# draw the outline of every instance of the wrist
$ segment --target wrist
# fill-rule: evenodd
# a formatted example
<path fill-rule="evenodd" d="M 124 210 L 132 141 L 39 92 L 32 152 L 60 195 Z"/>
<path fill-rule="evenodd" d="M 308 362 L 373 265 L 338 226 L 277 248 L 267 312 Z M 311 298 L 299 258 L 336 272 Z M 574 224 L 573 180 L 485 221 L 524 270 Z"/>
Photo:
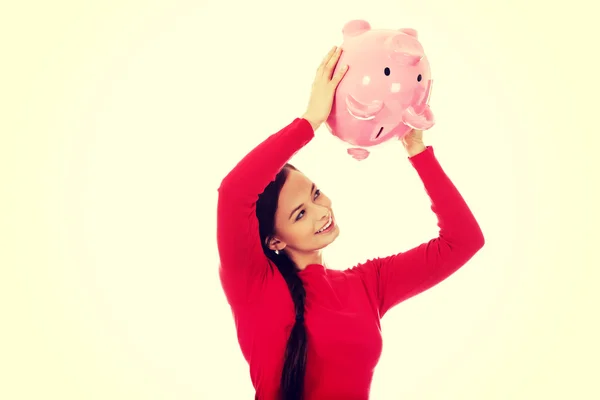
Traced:
<path fill-rule="evenodd" d="M 405 148 L 407 152 L 409 157 L 413 157 L 421 153 L 426 150 L 426 146 L 422 143 L 417 143 L 419 144 L 413 144 L 410 146 Z"/>
<path fill-rule="evenodd" d="M 300 118 L 302 118 L 309 122 L 313 129 L 313 131 L 316 131 L 320 126 L 323 122 L 313 117 L 307 113 L 306 113 Z"/>

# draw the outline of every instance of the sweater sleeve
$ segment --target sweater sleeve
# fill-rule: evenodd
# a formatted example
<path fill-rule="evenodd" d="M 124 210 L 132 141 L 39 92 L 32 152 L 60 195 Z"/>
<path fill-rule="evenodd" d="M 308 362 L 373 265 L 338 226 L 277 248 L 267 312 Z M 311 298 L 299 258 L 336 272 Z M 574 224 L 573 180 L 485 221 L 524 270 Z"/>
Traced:
<path fill-rule="evenodd" d="M 290 158 L 315 137 L 313 129 L 307 120 L 297 117 L 292 123 L 270 136 L 251 151 L 225 176 L 218 189 L 217 218 L 217 243 L 220 260 L 219 275 L 223 289 L 230 303 L 249 302 L 261 287 L 269 267 L 268 260 L 262 249 L 259 236 L 258 222 L 255 212 L 258 197 Z"/>
<path fill-rule="evenodd" d="M 484 246 L 484 238 L 478 223 L 461 195 L 443 170 L 435 156 L 432 147 L 427 147 L 424 151 L 410 158 L 410 162 L 417 172 L 431 201 L 431 208 L 437 217 L 439 230 L 439 236 L 411 249 L 388 257 L 372 259 L 355 267 L 350 270 L 359 273 L 377 305 L 380 317 L 396 305 L 440 283 L 469 261 Z"/>

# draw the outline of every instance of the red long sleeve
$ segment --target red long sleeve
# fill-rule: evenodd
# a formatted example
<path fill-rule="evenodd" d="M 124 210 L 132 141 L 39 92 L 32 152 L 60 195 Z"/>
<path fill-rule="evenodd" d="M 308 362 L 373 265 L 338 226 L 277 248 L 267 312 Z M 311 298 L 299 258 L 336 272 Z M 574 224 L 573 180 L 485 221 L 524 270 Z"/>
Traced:
<path fill-rule="evenodd" d="M 423 152 L 409 159 L 419 175 L 431 200 L 432 208 L 438 219 L 439 236 L 415 248 L 392 256 L 374 259 L 345 270 L 329 269 L 322 265 L 310 265 L 298 273 L 306 290 L 305 311 L 305 325 L 308 339 L 305 389 L 305 400 L 367 400 L 374 371 L 382 351 L 380 318 L 392 307 L 442 281 L 466 263 L 484 244 L 483 235 L 473 215 L 457 190 L 441 168 L 430 147 Z M 240 348 L 249 365 L 251 379 L 256 391 L 256 398 L 262 400 L 277 400 L 286 344 L 295 319 L 294 305 L 286 284 L 277 269 L 271 270 L 260 243 L 255 207 L 259 195 L 287 161 L 314 137 L 313 129 L 306 120 L 296 119 L 288 126 L 268 138 L 249 153 L 224 179 L 219 189 L 217 239 L 221 263 L 219 271 L 223 289 L 233 312 Z"/>
<path fill-rule="evenodd" d="M 252 301 L 264 278 L 264 274 L 268 271 L 268 261 L 262 250 L 259 237 L 258 222 L 255 213 L 255 208 L 258 197 L 290 158 L 304 146 L 314 138 L 313 127 L 304 119 L 297 118 L 290 124 L 278 132 L 270 136 L 251 151 L 227 174 L 220 185 L 217 209 L 217 242 L 221 263 L 219 272 L 223 288 L 230 303 Z"/>
<path fill-rule="evenodd" d="M 380 317 L 397 304 L 434 286 L 448 277 L 466 263 L 484 244 L 483 234 L 475 218 L 459 192 L 445 173 L 436 158 L 432 147 L 428 146 L 426 150 L 409 159 L 418 174 L 431 201 L 431 208 L 438 220 L 439 236 L 410 250 L 387 257 L 373 259 L 357 266 L 349 271 L 360 273 L 367 284 L 372 290 L 377 302 Z"/>

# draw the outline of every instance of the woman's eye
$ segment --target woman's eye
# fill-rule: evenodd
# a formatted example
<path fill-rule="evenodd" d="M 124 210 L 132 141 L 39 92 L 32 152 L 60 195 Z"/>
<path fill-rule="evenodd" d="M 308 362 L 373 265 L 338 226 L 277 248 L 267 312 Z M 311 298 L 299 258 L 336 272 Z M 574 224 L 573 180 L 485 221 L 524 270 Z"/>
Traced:
<path fill-rule="evenodd" d="M 300 213 L 299 212 L 296 218 L 296 221 L 302 218 L 305 212 L 303 209 Z M 321 195 L 321 191 L 317 189 L 315 192 L 314 197 L 315 199 Z"/>

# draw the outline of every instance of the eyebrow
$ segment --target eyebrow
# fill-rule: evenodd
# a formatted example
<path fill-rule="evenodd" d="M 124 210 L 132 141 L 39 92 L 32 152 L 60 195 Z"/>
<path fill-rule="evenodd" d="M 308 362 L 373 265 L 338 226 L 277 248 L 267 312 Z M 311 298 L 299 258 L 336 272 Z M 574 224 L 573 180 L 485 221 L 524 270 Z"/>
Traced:
<path fill-rule="evenodd" d="M 295 208 L 294 208 L 290 214 L 289 219 L 291 219 L 294 214 L 303 207 L 304 207 L 304 203 L 301 204 Z M 315 191 L 316 186 L 313 182 L 311 189 L 311 193 Z"/>

